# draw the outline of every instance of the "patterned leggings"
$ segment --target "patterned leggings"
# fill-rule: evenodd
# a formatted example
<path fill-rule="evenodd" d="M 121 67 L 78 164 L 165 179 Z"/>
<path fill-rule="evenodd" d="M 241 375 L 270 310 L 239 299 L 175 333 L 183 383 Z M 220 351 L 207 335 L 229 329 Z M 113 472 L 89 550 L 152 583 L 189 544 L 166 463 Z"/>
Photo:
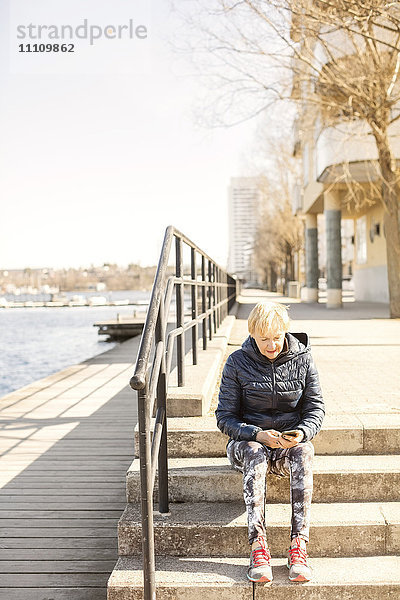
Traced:
<path fill-rule="evenodd" d="M 298 535 L 307 541 L 309 540 L 310 513 L 313 485 L 312 467 L 314 452 L 314 448 L 311 442 L 302 443 L 292 448 L 287 449 L 279 448 L 273 449 L 254 441 L 237 441 L 231 440 L 227 447 L 227 455 L 233 468 L 243 473 L 243 488 L 248 520 L 248 535 L 250 545 L 259 535 L 266 538 L 265 517 L 266 477 L 267 473 L 282 477 L 290 476 L 290 496 L 292 509 L 291 532 L 292 539 Z"/>

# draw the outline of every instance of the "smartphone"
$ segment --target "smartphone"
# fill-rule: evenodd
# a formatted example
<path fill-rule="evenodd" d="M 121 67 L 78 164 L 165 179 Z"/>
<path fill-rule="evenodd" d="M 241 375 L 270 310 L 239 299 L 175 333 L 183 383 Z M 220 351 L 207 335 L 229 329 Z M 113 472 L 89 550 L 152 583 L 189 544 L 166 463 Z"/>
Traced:
<path fill-rule="evenodd" d="M 290 442 L 291 438 L 295 438 L 299 435 L 299 431 L 297 430 L 288 430 L 290 431 L 285 431 L 281 434 L 284 439 L 289 439 Z"/>

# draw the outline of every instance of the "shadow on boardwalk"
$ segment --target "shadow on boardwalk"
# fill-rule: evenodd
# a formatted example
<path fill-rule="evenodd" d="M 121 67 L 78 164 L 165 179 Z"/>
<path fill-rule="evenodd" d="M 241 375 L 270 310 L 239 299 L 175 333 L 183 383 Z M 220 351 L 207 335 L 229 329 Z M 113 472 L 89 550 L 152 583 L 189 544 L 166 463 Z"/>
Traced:
<path fill-rule="evenodd" d="M 106 583 L 117 559 L 117 522 L 125 506 L 125 473 L 133 457 L 133 433 L 136 422 L 136 396 L 127 385 L 132 374 L 139 338 L 134 338 L 108 352 L 42 380 L 6 396 L 0 402 L 1 489 L 0 494 L 1 533 L 0 550 L 0 598 L 6 600 L 42 600 L 46 599 L 99 600 L 106 598 Z"/>
<path fill-rule="evenodd" d="M 0 514 L 0 600 L 106 600 L 106 582 L 117 560 L 117 524 L 126 504 L 125 474 L 134 456 L 134 430 L 137 420 L 137 406 L 136 395 L 129 386 L 141 337 L 135 337 L 100 355 L 22 388 L 0 399 L 0 461 L 1 465 Z M 190 330 L 186 335 L 186 344 L 189 348 Z M 173 355 L 172 368 L 176 363 L 176 350 Z"/>

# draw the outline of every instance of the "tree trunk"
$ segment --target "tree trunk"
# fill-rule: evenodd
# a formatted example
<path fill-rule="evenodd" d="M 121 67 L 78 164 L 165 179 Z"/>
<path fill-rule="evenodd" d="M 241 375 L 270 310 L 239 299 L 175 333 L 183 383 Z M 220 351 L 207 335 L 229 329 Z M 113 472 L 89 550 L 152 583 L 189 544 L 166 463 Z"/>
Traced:
<path fill-rule="evenodd" d="M 393 169 L 393 162 L 391 150 L 386 130 L 378 130 L 373 127 L 374 135 L 377 146 L 379 163 L 382 175 L 382 199 L 385 209 L 384 225 L 386 241 L 387 257 L 387 267 L 390 305 L 390 314 L 392 318 L 400 318 L 400 218 L 399 189 L 396 172 Z"/>
<path fill-rule="evenodd" d="M 290 279 L 291 281 L 295 281 L 296 279 L 295 275 L 294 262 L 294 252 L 290 247 L 290 253 L 289 257 L 290 261 Z"/>
<path fill-rule="evenodd" d="M 269 267 L 265 267 L 263 270 L 263 280 L 265 289 L 269 290 L 270 288 L 270 271 Z"/>
<path fill-rule="evenodd" d="M 287 247 L 286 250 L 285 256 L 284 275 L 284 281 L 283 294 L 287 296 L 288 290 L 289 270 L 289 259 L 287 251 Z"/>
<path fill-rule="evenodd" d="M 270 269 L 270 291 L 275 292 L 277 291 L 277 274 L 274 267 L 271 264 Z"/>
<path fill-rule="evenodd" d="M 387 256 L 387 265 L 389 288 L 390 310 L 390 314 L 392 318 L 400 318 L 400 212 L 398 207 L 393 213 L 386 212 L 384 222 L 386 240 Z"/>

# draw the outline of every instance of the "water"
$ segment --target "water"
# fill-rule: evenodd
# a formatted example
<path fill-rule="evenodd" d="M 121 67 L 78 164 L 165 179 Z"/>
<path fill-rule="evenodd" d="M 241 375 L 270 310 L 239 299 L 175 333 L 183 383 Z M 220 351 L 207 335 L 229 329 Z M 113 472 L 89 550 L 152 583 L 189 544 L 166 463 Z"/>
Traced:
<path fill-rule="evenodd" d="M 0 397 L 27 384 L 94 356 L 111 348 L 117 344 L 104 341 L 104 336 L 99 336 L 97 328 L 93 327 L 94 322 L 115 318 L 118 312 L 121 316 L 132 315 L 135 306 L 124 306 L 112 307 L 95 307 L 21 308 L 0 309 L 1 352 L 0 357 Z M 149 300 L 150 292 L 137 291 L 127 292 L 113 292 L 112 299 L 117 300 L 128 298 L 137 301 Z"/>

